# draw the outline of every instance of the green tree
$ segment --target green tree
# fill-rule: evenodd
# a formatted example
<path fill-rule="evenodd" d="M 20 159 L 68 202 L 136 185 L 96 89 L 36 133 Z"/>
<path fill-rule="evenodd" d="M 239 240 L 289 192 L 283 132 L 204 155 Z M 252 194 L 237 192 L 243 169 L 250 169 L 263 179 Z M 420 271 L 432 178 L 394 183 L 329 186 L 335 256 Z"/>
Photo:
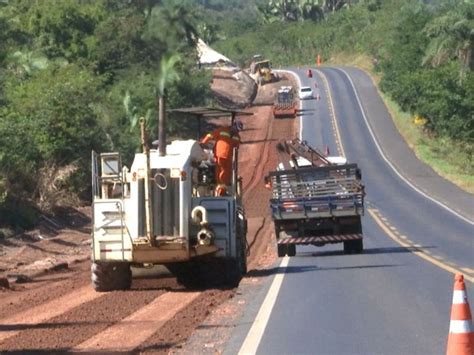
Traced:
<path fill-rule="evenodd" d="M 101 3 L 88 3 L 82 4 L 73 0 L 64 0 L 60 1 L 50 0 L 46 0 L 34 2 L 25 2 L 19 0 L 12 2 L 18 9 L 23 9 L 23 12 L 18 15 L 18 29 L 25 33 L 28 38 L 28 44 L 31 51 L 41 51 L 49 58 L 64 58 L 69 61 L 74 61 L 80 58 L 87 58 L 91 49 L 94 31 L 97 24 L 105 15 L 102 8 Z"/>
<path fill-rule="evenodd" d="M 451 10 L 447 11 L 444 15 L 435 18 L 427 24 L 424 31 L 430 39 L 430 43 L 427 49 L 423 62 L 426 64 L 430 64 L 435 67 L 445 63 L 453 58 L 457 58 L 460 63 L 460 71 L 459 76 L 461 81 L 463 80 L 467 71 L 473 69 L 474 65 L 474 3 L 470 3 L 462 1 L 457 1 Z"/>
<path fill-rule="evenodd" d="M 165 0 L 161 6 L 157 6 L 152 9 L 150 15 L 147 19 L 147 27 L 144 36 L 149 41 L 159 41 L 162 45 L 163 53 L 170 52 L 182 51 L 191 46 L 193 49 L 197 39 L 197 35 L 196 24 L 197 20 L 190 7 L 185 5 L 184 1 L 177 1 Z"/>
<path fill-rule="evenodd" d="M 94 34 L 95 49 L 91 54 L 91 58 L 95 63 L 98 74 L 107 74 L 112 79 L 117 73 L 117 71 L 132 67 L 137 64 L 158 62 L 160 54 L 163 49 L 157 41 L 146 41 L 144 37 L 144 33 L 146 26 L 146 18 L 143 13 L 138 13 L 132 8 L 127 7 L 113 12 L 106 18 L 97 25 Z"/>
<path fill-rule="evenodd" d="M 271 0 L 257 6 L 257 7 L 262 16 L 265 23 L 272 23 L 277 21 L 284 22 L 291 22 L 308 20 L 317 21 L 324 19 L 324 13 L 317 0 Z"/>
<path fill-rule="evenodd" d="M 8 181 L 11 186 L 17 186 L 13 189 L 19 199 L 26 193 L 34 200 L 37 182 L 34 178 L 34 172 L 49 166 L 61 167 L 74 163 L 78 165 L 77 172 L 69 185 L 70 190 L 81 194 L 88 190 L 83 182 L 88 180 L 90 150 L 104 150 L 104 133 L 101 128 L 94 106 L 101 98 L 101 81 L 94 77 L 90 72 L 75 65 L 69 65 L 61 68 L 49 68 L 39 72 L 33 77 L 20 85 L 13 86 L 7 90 L 6 94 L 9 105 L 2 112 L 0 127 L 0 146 L 5 147 L 9 153 L 3 156 L 2 164 L 6 168 Z"/>
<path fill-rule="evenodd" d="M 322 7 L 325 13 L 326 12 L 334 12 L 339 10 L 346 6 L 351 5 L 351 1 L 349 0 L 324 0 L 323 3 Z"/>

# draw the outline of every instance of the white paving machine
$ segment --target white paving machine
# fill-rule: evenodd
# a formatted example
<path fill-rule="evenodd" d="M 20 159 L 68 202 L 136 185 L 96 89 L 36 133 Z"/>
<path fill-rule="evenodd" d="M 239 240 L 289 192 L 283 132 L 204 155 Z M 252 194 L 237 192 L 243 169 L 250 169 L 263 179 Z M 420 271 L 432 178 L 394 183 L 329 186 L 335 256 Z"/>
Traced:
<path fill-rule="evenodd" d="M 93 220 L 92 225 L 92 284 L 96 291 L 124 290 L 131 288 L 132 278 L 131 266 L 139 267 L 159 264 L 164 265 L 177 274 L 180 281 L 199 286 L 213 277 L 231 287 L 235 287 L 246 272 L 247 245 L 246 240 L 247 223 L 242 202 L 241 180 L 238 175 L 238 152 L 234 149 L 232 182 L 227 196 L 215 196 L 215 173 L 212 159 L 196 140 L 175 140 L 161 149 L 149 149 L 146 144 L 146 136 L 143 122 L 141 122 L 143 152 L 136 154 L 130 167 L 123 165 L 120 153 L 92 153 Z M 227 117 L 233 121 L 237 115 L 249 114 L 245 112 L 210 108 L 187 108 L 173 111 L 200 119 L 210 117 Z"/>

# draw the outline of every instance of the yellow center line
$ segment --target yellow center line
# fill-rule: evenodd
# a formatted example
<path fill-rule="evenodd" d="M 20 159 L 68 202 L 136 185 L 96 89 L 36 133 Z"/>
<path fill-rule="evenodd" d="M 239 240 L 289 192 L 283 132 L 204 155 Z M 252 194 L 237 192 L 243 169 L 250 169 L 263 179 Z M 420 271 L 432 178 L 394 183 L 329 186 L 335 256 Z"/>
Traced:
<path fill-rule="evenodd" d="M 333 130 L 335 131 L 336 135 L 336 143 L 338 151 L 340 156 L 345 157 L 345 153 L 340 134 L 337 121 L 336 116 L 334 105 L 328 82 L 326 77 L 321 71 L 317 70 L 318 75 L 321 77 L 324 83 L 327 94 L 329 101 L 330 117 L 331 115 L 332 120 Z"/>
<path fill-rule="evenodd" d="M 463 269 L 459 269 L 451 266 L 444 262 L 442 262 L 431 256 L 426 254 L 423 250 L 419 251 L 412 251 L 412 253 L 447 271 L 453 274 L 462 273 Z M 389 237 L 402 246 L 407 248 L 411 247 L 411 245 L 399 238 L 385 225 L 377 214 L 375 209 L 369 208 L 368 212 L 379 226 Z M 464 279 L 474 283 L 474 277 L 464 275 Z"/>

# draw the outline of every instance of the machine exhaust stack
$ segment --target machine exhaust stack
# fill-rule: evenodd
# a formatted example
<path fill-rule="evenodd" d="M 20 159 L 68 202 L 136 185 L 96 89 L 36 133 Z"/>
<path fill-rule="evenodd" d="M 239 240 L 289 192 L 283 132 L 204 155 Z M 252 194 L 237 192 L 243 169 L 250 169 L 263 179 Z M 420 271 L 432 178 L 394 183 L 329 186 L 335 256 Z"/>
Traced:
<path fill-rule="evenodd" d="M 143 117 L 140 120 L 141 141 L 143 152 L 146 157 L 146 166 L 144 180 L 145 208 L 146 230 L 146 236 L 151 245 L 155 244 L 154 243 L 152 234 L 153 228 L 151 200 L 151 193 L 149 184 L 150 170 L 150 161 L 149 150 L 146 141 L 145 121 Z"/>
<path fill-rule="evenodd" d="M 166 154 L 166 127 L 165 104 L 165 99 L 163 94 L 159 98 L 159 104 L 158 137 L 158 148 L 159 156 L 165 156 Z"/>

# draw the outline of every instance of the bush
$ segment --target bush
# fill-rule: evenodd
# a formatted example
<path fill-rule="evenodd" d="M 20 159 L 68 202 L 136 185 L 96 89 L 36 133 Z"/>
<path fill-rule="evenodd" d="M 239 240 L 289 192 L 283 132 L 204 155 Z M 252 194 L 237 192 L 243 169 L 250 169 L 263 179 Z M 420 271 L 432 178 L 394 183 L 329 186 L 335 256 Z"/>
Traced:
<path fill-rule="evenodd" d="M 7 92 L 8 107 L 0 113 L 0 145 L 6 149 L 0 157 L 0 162 L 5 169 L 5 178 L 10 187 L 11 198 L 15 197 L 21 201 L 37 199 L 38 183 L 36 175 L 39 170 L 50 164 L 65 166 L 73 162 L 78 162 L 78 174 L 82 177 L 82 181 L 89 181 L 90 162 L 90 149 L 101 150 L 104 146 L 104 133 L 99 124 L 99 120 L 94 110 L 94 104 L 100 99 L 100 81 L 88 71 L 76 65 L 70 65 L 60 68 L 44 70 L 26 82 L 21 82 L 15 85 L 11 82 Z M 82 193 L 86 184 L 78 183 L 69 186 L 70 191 Z"/>

